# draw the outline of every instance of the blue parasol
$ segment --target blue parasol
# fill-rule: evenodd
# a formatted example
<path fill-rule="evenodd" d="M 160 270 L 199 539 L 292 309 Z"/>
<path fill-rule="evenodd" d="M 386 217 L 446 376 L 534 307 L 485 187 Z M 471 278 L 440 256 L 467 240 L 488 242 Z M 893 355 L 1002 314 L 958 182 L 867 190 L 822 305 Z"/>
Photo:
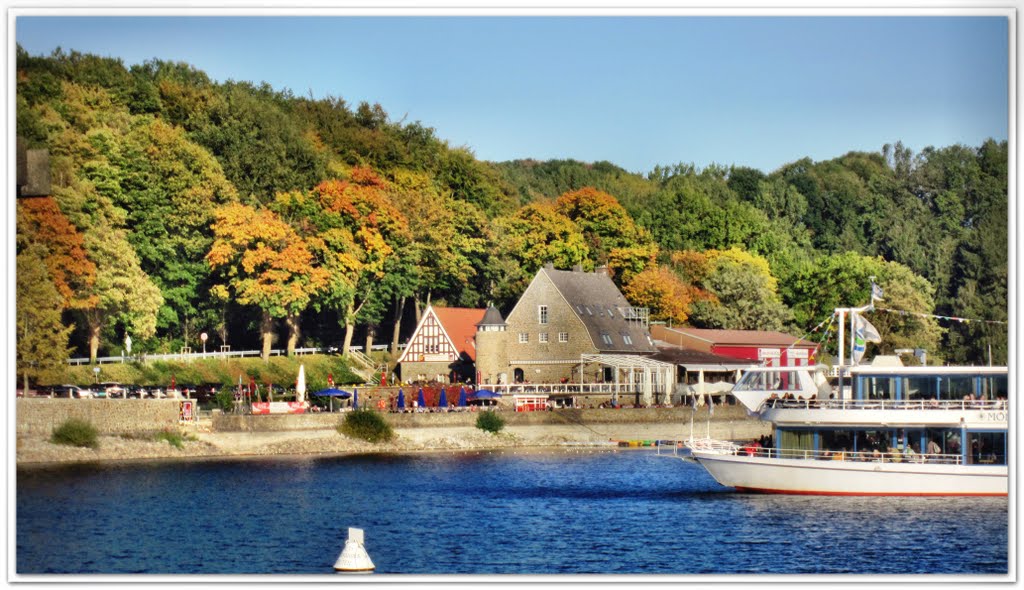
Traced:
<path fill-rule="evenodd" d="M 418 398 L 417 400 L 419 409 L 420 408 L 425 408 L 426 406 L 424 398 L 424 393 L 422 388 L 420 388 L 418 392 Z"/>
<path fill-rule="evenodd" d="M 439 408 L 446 408 L 448 405 L 446 391 L 445 387 L 442 387 L 438 404 Z"/>
<path fill-rule="evenodd" d="M 501 394 L 488 390 L 477 390 L 473 396 L 476 399 L 491 399 L 501 397 Z"/>
<path fill-rule="evenodd" d="M 352 400 L 352 405 L 353 409 L 358 409 L 358 390 L 354 389 Z"/>
<path fill-rule="evenodd" d="M 466 392 L 464 387 L 460 387 L 460 390 L 458 404 L 459 407 L 467 407 L 467 402 Z"/>
<path fill-rule="evenodd" d="M 312 395 L 323 397 L 339 397 L 343 399 L 350 397 L 352 394 L 348 392 L 334 388 L 328 388 L 316 392 Z"/>
<path fill-rule="evenodd" d="M 397 402 L 397 406 L 400 410 L 405 408 L 405 399 L 404 392 L 400 387 Z"/>

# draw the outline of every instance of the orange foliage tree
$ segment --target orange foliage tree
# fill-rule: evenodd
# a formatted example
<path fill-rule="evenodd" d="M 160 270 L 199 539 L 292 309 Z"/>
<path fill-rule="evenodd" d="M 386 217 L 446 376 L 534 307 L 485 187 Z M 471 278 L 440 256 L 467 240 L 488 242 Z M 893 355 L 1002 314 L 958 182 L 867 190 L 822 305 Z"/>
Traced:
<path fill-rule="evenodd" d="M 51 279 L 63 299 L 65 309 L 83 310 L 95 307 L 100 299 L 91 291 L 96 278 L 96 265 L 87 257 L 82 235 L 61 211 L 52 196 L 18 200 L 18 231 L 23 240 L 41 244 L 46 248 L 45 263 Z"/>
<path fill-rule="evenodd" d="M 312 299 L 328 287 L 329 272 L 318 264 L 306 241 L 290 226 L 271 211 L 234 203 L 215 209 L 213 226 L 214 241 L 206 258 L 212 269 L 220 271 L 224 281 L 215 287 L 214 294 L 225 299 L 232 293 L 238 302 L 245 305 L 255 305 L 261 309 L 262 357 L 268 359 L 272 340 L 274 318 L 284 318 L 289 326 L 288 355 L 292 354 L 298 339 L 298 315 L 309 306 Z"/>
<path fill-rule="evenodd" d="M 632 276 L 629 282 L 623 287 L 623 294 L 633 305 L 650 308 L 651 319 L 684 323 L 689 317 L 691 304 L 697 300 L 705 299 L 709 296 L 697 288 L 683 281 L 670 268 L 658 265 L 650 267 Z"/>

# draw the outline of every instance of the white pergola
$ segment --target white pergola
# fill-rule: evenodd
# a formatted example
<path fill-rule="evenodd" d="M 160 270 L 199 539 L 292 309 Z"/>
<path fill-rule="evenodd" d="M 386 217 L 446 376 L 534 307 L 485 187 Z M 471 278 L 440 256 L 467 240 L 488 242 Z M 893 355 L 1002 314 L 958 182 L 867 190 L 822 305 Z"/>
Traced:
<path fill-rule="evenodd" d="M 584 376 L 583 367 L 588 364 L 595 364 L 613 368 L 615 391 L 619 391 L 620 375 L 628 375 L 626 382 L 631 385 L 640 385 L 644 405 L 652 405 L 654 392 L 670 393 L 670 387 L 675 381 L 675 365 L 638 355 L 616 354 L 582 354 L 580 361 L 580 382 L 583 383 Z"/>

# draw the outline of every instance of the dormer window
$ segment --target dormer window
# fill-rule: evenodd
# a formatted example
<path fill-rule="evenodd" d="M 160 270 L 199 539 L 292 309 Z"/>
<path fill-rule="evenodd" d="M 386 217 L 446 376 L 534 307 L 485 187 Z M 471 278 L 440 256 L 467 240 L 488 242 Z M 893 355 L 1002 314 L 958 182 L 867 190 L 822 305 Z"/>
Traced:
<path fill-rule="evenodd" d="M 628 345 L 632 345 L 632 341 L 630 336 L 628 333 L 622 332 L 621 335 L 625 344 Z"/>
<path fill-rule="evenodd" d="M 608 345 L 612 345 L 613 343 L 612 337 L 609 333 L 605 332 L 601 332 L 601 337 L 604 344 Z"/>

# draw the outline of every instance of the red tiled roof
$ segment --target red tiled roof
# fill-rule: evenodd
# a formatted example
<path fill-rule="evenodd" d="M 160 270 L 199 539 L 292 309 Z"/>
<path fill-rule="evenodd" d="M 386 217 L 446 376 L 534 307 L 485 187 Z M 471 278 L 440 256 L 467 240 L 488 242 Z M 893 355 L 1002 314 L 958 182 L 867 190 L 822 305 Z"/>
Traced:
<path fill-rule="evenodd" d="M 456 348 L 461 353 L 466 353 L 469 358 L 474 361 L 476 356 L 475 343 L 476 324 L 482 321 L 487 309 L 455 308 L 432 307 L 433 311 Z"/>
<path fill-rule="evenodd" d="M 775 331 L 736 330 L 685 328 L 665 328 L 670 331 L 674 331 L 718 345 L 728 345 L 739 346 L 743 345 L 760 346 L 782 346 L 787 347 L 795 344 L 800 346 L 817 347 L 816 343 L 801 339 L 788 334 Z"/>

